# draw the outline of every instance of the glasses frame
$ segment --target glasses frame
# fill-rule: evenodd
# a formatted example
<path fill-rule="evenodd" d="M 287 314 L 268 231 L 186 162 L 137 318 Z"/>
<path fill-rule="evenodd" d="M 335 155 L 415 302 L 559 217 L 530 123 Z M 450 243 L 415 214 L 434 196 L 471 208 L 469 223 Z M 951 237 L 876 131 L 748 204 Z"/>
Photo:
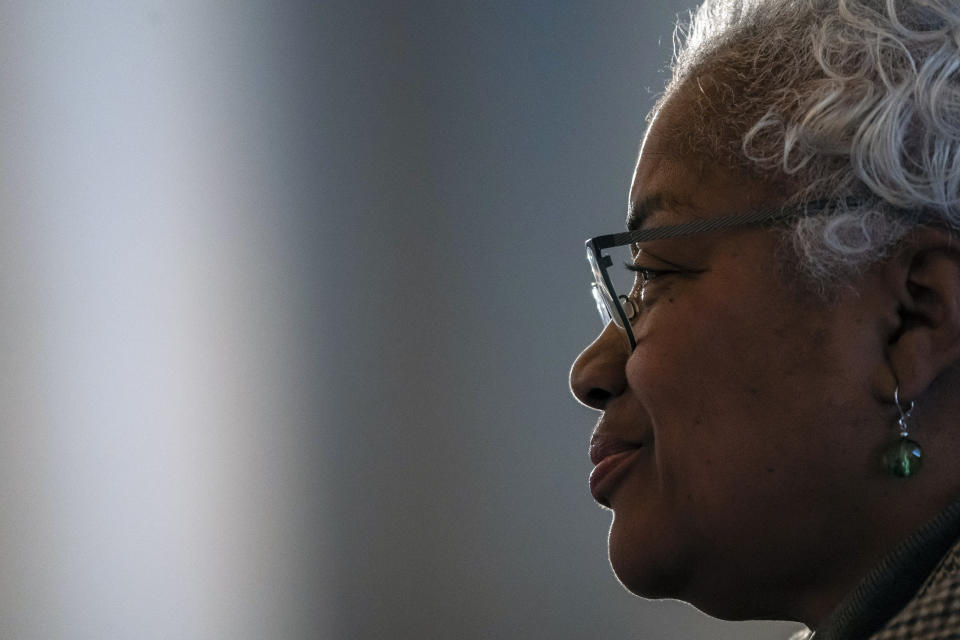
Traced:
<path fill-rule="evenodd" d="M 795 206 L 760 209 L 745 213 L 696 220 L 691 222 L 603 235 L 588 239 L 586 243 L 591 270 L 594 274 L 595 286 L 600 287 L 612 303 L 617 314 L 612 320 L 625 331 L 629 341 L 631 353 L 636 347 L 636 340 L 632 330 L 631 319 L 636 314 L 627 315 L 608 273 L 608 269 L 613 266 L 612 258 L 602 252 L 612 248 L 664 239 L 694 236 L 714 231 L 739 229 L 757 226 L 774 226 L 779 223 L 796 220 L 824 213 L 833 204 L 843 204 L 848 208 L 857 206 L 862 203 L 855 199 L 848 199 L 845 203 L 833 201 L 818 201 Z M 596 277 L 597 271 L 601 277 L 599 282 Z"/>

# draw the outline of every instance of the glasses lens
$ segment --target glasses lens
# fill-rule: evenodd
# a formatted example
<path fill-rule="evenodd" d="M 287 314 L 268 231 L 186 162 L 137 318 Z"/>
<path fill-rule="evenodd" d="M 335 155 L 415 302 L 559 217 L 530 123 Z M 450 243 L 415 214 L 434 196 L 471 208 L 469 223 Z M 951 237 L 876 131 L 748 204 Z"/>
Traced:
<path fill-rule="evenodd" d="M 591 292 L 596 303 L 598 311 L 601 317 L 603 325 L 605 326 L 618 315 L 612 307 L 612 302 L 610 302 L 603 287 L 595 283 L 591 285 Z M 620 324 L 619 317 L 616 322 Z"/>
<path fill-rule="evenodd" d="M 605 249 L 599 259 L 594 253 L 592 249 L 587 249 L 588 258 L 594 277 L 592 292 L 604 325 L 612 321 L 619 326 L 624 327 L 615 302 L 620 295 L 630 295 L 636 283 L 636 272 L 627 269 L 627 264 L 633 264 L 633 255 L 629 246 Z M 606 264 L 606 279 L 599 264 Z M 629 319 L 630 315 L 628 309 L 623 309 Z"/>

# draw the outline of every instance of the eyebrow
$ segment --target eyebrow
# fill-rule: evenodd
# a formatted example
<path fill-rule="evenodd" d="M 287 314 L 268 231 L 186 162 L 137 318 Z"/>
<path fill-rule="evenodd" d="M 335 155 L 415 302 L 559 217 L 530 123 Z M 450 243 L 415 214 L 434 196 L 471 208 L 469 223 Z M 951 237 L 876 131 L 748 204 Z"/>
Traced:
<path fill-rule="evenodd" d="M 682 198 L 663 192 L 656 192 L 635 203 L 630 204 L 626 222 L 628 231 L 635 231 L 641 228 L 648 218 L 658 211 L 663 211 L 682 206 L 688 208 L 697 209 L 688 198 Z"/>
<path fill-rule="evenodd" d="M 655 193 L 637 202 L 631 203 L 628 210 L 628 214 L 626 222 L 628 231 L 634 231 L 640 228 L 648 217 L 655 211 L 663 208 L 664 198 L 661 193 Z"/>

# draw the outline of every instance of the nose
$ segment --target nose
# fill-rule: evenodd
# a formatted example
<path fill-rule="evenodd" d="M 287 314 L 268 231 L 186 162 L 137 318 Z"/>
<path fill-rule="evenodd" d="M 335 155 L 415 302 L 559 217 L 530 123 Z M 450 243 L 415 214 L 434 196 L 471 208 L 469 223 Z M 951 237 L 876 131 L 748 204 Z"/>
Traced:
<path fill-rule="evenodd" d="M 608 402 L 622 393 L 626 387 L 625 365 L 630 353 L 622 330 L 610 323 L 598 337 L 575 359 L 570 372 L 570 387 L 573 394 L 579 402 L 593 409 L 604 410 Z"/>

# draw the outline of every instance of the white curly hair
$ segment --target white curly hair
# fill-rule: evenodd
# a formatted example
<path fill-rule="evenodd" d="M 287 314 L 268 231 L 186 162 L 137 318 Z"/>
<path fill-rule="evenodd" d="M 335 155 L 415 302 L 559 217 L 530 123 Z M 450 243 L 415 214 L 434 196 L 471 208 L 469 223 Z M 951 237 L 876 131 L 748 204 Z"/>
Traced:
<path fill-rule="evenodd" d="M 653 113 L 681 90 L 697 103 L 697 118 L 686 133 L 688 149 L 732 163 L 748 173 L 791 184 L 790 204 L 827 200 L 835 202 L 825 216 L 808 217 L 795 224 L 791 237 L 803 270 L 823 289 L 885 256 L 903 235 L 918 224 L 931 223 L 953 229 L 960 229 L 960 0 L 705 0 L 685 28 L 679 28 L 672 79 Z"/>

